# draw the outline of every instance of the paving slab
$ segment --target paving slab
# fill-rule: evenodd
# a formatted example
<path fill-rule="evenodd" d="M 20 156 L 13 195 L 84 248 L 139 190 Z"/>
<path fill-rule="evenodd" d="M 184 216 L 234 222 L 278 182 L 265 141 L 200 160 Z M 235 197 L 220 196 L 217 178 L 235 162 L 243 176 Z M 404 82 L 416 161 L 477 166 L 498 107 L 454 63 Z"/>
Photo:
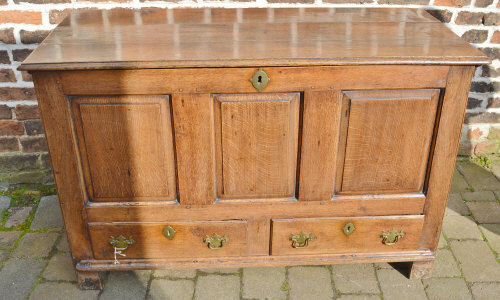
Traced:
<path fill-rule="evenodd" d="M 260 268 L 244 268 L 242 276 L 243 292 L 243 298 L 250 299 L 286 299 L 287 292 L 280 289 L 285 279 L 286 271 L 284 267 L 262 267 Z"/>
<path fill-rule="evenodd" d="M 376 295 L 342 295 L 336 300 L 379 300 L 381 299 L 380 296 Z"/>
<path fill-rule="evenodd" d="M 15 208 L 11 208 L 11 214 L 7 221 L 4 225 L 4 227 L 9 228 L 15 227 L 20 225 L 25 222 L 25 221 L 32 209 L 32 207 L 13 207 Z"/>
<path fill-rule="evenodd" d="M 61 237 L 57 244 L 56 248 L 60 251 L 69 252 L 69 245 L 68 241 L 67 234 L 68 233 L 64 232 Z"/>
<path fill-rule="evenodd" d="M 477 191 L 489 191 L 498 190 L 500 186 L 500 182 L 492 173 L 485 169 L 477 165 L 470 162 L 461 162 L 456 165 L 458 169 L 464 177 L 467 182 Z"/>
<path fill-rule="evenodd" d="M 474 283 L 471 288 L 472 292 L 473 295 L 475 300 L 489 300 L 498 299 L 500 294 L 500 283 L 496 282 L 497 283 Z"/>
<path fill-rule="evenodd" d="M 469 291 L 465 282 L 462 278 L 432 278 L 430 279 L 424 279 L 423 282 L 427 292 L 428 299 L 433 300 L 466 300 L 473 299 Z"/>
<path fill-rule="evenodd" d="M 34 289 L 29 299 L 32 300 L 62 299 L 81 300 L 88 300 L 97 299 L 99 294 L 99 290 L 80 290 L 76 283 L 54 282 L 46 282 L 42 283 L 39 283 Z"/>
<path fill-rule="evenodd" d="M 383 294 L 383 299 L 387 300 L 416 299 L 427 299 L 421 280 L 411 280 L 397 270 L 393 269 L 381 269 L 377 271 L 378 277 Z"/>
<path fill-rule="evenodd" d="M 15 242 L 17 241 L 22 231 L 0 231 L 0 247 L 4 247 L 9 248 L 13 247 Z"/>
<path fill-rule="evenodd" d="M 466 200 L 467 201 L 473 201 L 471 202 L 480 201 L 496 201 L 496 197 L 492 191 L 480 191 L 476 192 L 466 192 L 462 193 L 462 198 Z"/>
<path fill-rule="evenodd" d="M 0 271 L 0 290 L 2 294 L 2 300 L 13 300 L 26 299 L 28 296 L 32 287 L 38 279 L 39 274 L 46 262 L 47 261 L 36 259 L 21 259 L 13 258 L 8 260 L 4 267 Z"/>
<path fill-rule="evenodd" d="M 460 194 L 450 194 L 448 198 L 447 207 L 445 211 L 445 215 L 468 215 L 470 211 L 469 210 L 462 198 Z"/>
<path fill-rule="evenodd" d="M 489 243 L 495 252 L 500 253 L 500 224 L 483 224 L 479 226 L 481 230 Z"/>
<path fill-rule="evenodd" d="M 432 273 L 432 277 L 458 277 L 462 275 L 459 269 L 451 251 L 447 249 L 440 249 L 437 253 Z"/>
<path fill-rule="evenodd" d="M 301 299 L 333 299 L 334 294 L 329 270 L 325 267 L 321 266 L 300 266 L 298 267 L 292 267 L 288 269 L 288 281 L 290 288 L 290 300 Z"/>
<path fill-rule="evenodd" d="M 477 239 L 482 240 L 482 236 L 475 221 L 471 217 L 463 216 L 446 216 L 443 221 L 443 231 L 446 236 L 450 239 Z"/>
<path fill-rule="evenodd" d="M 374 266 L 371 264 L 341 264 L 337 265 L 332 265 L 332 271 L 335 288 L 341 293 L 378 293 L 380 292 L 375 274 Z"/>
<path fill-rule="evenodd" d="M 194 299 L 197 300 L 206 300 L 223 299 L 225 300 L 240 299 L 240 277 L 235 275 L 222 275 L 210 274 L 212 275 L 199 276 L 196 285 Z"/>
<path fill-rule="evenodd" d="M 154 276 L 157 277 L 161 277 L 180 278 L 193 278 L 197 275 L 197 270 L 195 269 L 167 269 L 165 270 L 158 270 L 154 271 Z"/>
<path fill-rule="evenodd" d="M 493 253 L 484 241 L 472 240 L 466 240 L 464 241 L 451 241 L 450 244 L 451 249 L 458 261 L 460 267 L 467 281 L 471 282 L 486 281 L 500 281 L 500 265 L 496 260 Z"/>
<path fill-rule="evenodd" d="M 44 279 L 51 280 L 74 281 L 76 281 L 76 275 L 71 256 L 69 253 L 56 253 L 50 260 L 47 266 L 42 275 Z"/>
<path fill-rule="evenodd" d="M 500 200 L 500 190 L 496 190 L 498 191 L 494 191 L 494 193 L 497 199 Z"/>
<path fill-rule="evenodd" d="M 38 257 L 48 257 L 51 250 L 54 244 L 57 239 L 58 233 L 26 233 L 21 239 L 17 248 L 12 252 L 12 257 L 27 257 L 31 258 Z"/>
<path fill-rule="evenodd" d="M 438 245 L 438 249 L 445 248 L 448 246 L 446 239 L 444 237 L 443 233 L 441 233 Z"/>
<path fill-rule="evenodd" d="M 480 223 L 500 223 L 500 203 L 496 202 L 468 202 L 467 205 L 473 214 L 476 221 Z"/>
<path fill-rule="evenodd" d="M 31 225 L 31 230 L 38 230 L 44 228 L 63 228 L 63 221 L 58 199 L 57 195 L 48 196 L 42 197 Z"/>
<path fill-rule="evenodd" d="M 112 300 L 116 299 L 125 300 L 129 299 L 131 300 L 140 299 L 144 299 L 146 294 L 147 286 L 147 281 L 145 282 L 143 277 L 140 271 L 129 271 L 125 272 L 121 271 L 115 271 L 109 273 L 108 279 L 104 287 L 104 289 L 100 297 L 100 300 Z"/>
<path fill-rule="evenodd" d="M 451 186 L 451 192 L 453 193 L 457 193 L 467 191 L 469 191 L 469 186 L 462 175 L 459 173 L 457 169 L 455 169 Z"/>
<path fill-rule="evenodd" d="M 11 198 L 7 196 L 0 196 L 0 213 L 4 210 L 10 207 Z"/>
<path fill-rule="evenodd" d="M 215 273 L 226 274 L 230 274 L 239 273 L 241 269 L 237 268 L 212 268 L 208 269 L 200 269 L 198 270 L 204 273 Z"/>
<path fill-rule="evenodd" d="M 155 300 L 171 299 L 174 300 L 190 300 L 193 298 L 194 290 L 194 281 L 190 280 L 178 280 L 158 279 L 154 279 L 151 284 L 150 291 L 148 299 Z"/>
<path fill-rule="evenodd" d="M 9 251 L 7 250 L 0 250 L 0 265 L 7 259 L 9 255 Z"/>

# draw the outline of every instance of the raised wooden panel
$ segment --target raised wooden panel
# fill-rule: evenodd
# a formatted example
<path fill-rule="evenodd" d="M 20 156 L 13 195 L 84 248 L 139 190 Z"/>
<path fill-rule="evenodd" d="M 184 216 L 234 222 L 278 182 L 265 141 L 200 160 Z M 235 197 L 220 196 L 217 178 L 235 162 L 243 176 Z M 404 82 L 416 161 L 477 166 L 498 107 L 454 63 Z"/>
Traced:
<path fill-rule="evenodd" d="M 81 158 L 83 172 L 91 201 L 129 201 L 176 200 L 175 175 L 169 96 L 160 95 L 128 95 L 126 96 L 78 96 L 70 97 Z"/>
<path fill-rule="evenodd" d="M 343 166 L 338 173 L 336 192 L 342 194 L 420 192 L 423 187 L 435 122 L 439 98 L 439 90 L 433 89 L 424 90 L 389 90 L 344 92 L 344 118 L 341 125 L 345 138 L 341 140 L 340 153 L 338 159 Z"/>
<path fill-rule="evenodd" d="M 294 196 L 297 160 L 300 93 L 291 93 L 289 94 L 236 94 L 214 95 L 217 149 L 218 198 L 249 198 L 290 197 Z"/>
<path fill-rule="evenodd" d="M 337 218 L 315 219 L 272 219 L 272 255 L 289 255 L 343 253 L 382 252 L 417 250 L 423 224 L 424 216 L 392 216 L 388 217 Z M 303 248 L 293 248 L 290 239 L 291 234 L 298 235 L 301 231 L 308 235 L 312 233 L 315 239 L 308 243 L 308 246 Z M 405 236 L 393 245 L 387 245 L 382 242 L 381 233 L 384 231 L 389 231 L 393 228 L 399 232 L 402 230 Z M 352 223 L 355 229 L 351 234 L 347 236 L 342 229 L 347 223 Z"/>
<path fill-rule="evenodd" d="M 93 223 L 89 224 L 89 230 L 94 250 L 95 259 L 114 259 L 114 248 L 109 242 L 110 236 L 117 237 L 122 234 L 127 239 L 131 237 L 136 242 L 123 251 L 126 257 L 118 257 L 118 259 L 143 258 L 171 258 L 194 257 L 246 256 L 247 234 L 247 228 L 246 221 L 230 220 L 232 221 L 190 222 L 150 223 Z M 204 241 L 206 235 L 211 236 L 216 233 L 222 237 L 227 236 L 227 242 L 219 249 L 210 249 Z M 173 239 L 168 239 L 163 233 L 166 226 L 170 226 L 176 231 Z"/>

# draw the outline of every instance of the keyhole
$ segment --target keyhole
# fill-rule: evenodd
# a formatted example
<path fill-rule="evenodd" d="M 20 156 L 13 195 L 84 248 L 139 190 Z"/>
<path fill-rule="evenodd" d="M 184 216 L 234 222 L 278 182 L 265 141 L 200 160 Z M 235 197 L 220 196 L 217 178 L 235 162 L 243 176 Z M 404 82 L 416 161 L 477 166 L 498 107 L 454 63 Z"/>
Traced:
<path fill-rule="evenodd" d="M 348 232 L 352 231 L 351 230 L 351 226 L 348 226 L 347 229 Z"/>
<path fill-rule="evenodd" d="M 258 76 L 258 83 L 262 83 L 262 76 Z"/>

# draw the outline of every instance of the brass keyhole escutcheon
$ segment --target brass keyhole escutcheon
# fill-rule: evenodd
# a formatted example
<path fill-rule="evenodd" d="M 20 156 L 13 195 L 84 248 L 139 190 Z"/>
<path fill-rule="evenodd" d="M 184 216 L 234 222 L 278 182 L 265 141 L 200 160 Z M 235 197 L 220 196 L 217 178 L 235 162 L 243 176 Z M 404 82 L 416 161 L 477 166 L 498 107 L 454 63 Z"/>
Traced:
<path fill-rule="evenodd" d="M 264 72 L 262 68 L 259 68 L 250 79 L 250 81 L 254 87 L 259 92 L 260 92 L 266 87 L 270 80 L 266 72 Z"/>
<path fill-rule="evenodd" d="M 169 225 L 165 227 L 163 231 L 163 235 L 170 240 L 172 240 L 174 237 L 176 233 L 175 229 Z"/>
<path fill-rule="evenodd" d="M 207 244 L 209 248 L 215 250 L 220 249 L 224 246 L 223 245 L 229 242 L 229 237 L 228 239 L 227 235 L 221 236 L 216 233 L 215 232 L 212 236 L 206 235 L 204 239 L 203 238 L 203 242 Z"/>
<path fill-rule="evenodd" d="M 392 245 L 396 244 L 399 240 L 400 239 L 404 237 L 405 235 L 404 231 L 402 230 L 398 232 L 395 228 L 393 228 L 389 231 L 381 231 L 383 232 L 379 235 L 382 239 L 382 243 L 386 245 Z"/>
<path fill-rule="evenodd" d="M 308 235 L 301 231 L 298 235 L 292 234 L 290 236 L 290 241 L 292 241 L 292 247 L 295 248 L 305 248 L 308 246 L 309 242 L 315 239 L 317 239 L 316 238 L 313 233 L 312 233 Z"/>
<path fill-rule="evenodd" d="M 356 228 L 355 227 L 353 223 L 349 222 L 344 225 L 342 229 L 345 235 L 348 236 L 354 232 Z"/>

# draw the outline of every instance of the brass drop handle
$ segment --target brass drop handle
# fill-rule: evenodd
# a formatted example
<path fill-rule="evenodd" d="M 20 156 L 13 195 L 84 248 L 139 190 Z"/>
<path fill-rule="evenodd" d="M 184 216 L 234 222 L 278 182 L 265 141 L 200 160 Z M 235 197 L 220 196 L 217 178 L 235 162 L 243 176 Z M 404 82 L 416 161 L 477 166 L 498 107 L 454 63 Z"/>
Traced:
<path fill-rule="evenodd" d="M 399 240 L 405 236 L 405 234 L 403 230 L 400 230 L 399 232 L 394 228 L 390 229 L 392 230 L 386 231 L 381 231 L 383 232 L 379 235 L 382 239 L 382 243 L 386 245 L 392 245 L 396 244 Z"/>
<path fill-rule="evenodd" d="M 294 234 L 291 234 L 289 239 L 292 241 L 292 247 L 295 248 L 304 248 L 308 247 L 308 243 L 316 238 L 313 233 L 311 233 L 308 235 L 301 231 L 298 235 Z"/>
<path fill-rule="evenodd" d="M 126 250 L 129 246 L 134 244 L 135 240 L 130 236 L 128 240 L 122 235 L 117 236 L 119 237 L 110 236 L 109 243 L 113 246 L 114 250 L 114 264 L 119 264 L 119 262 L 117 258 L 117 254 L 118 255 L 125 257 L 126 255 L 121 252 L 125 250 Z"/>
<path fill-rule="evenodd" d="M 162 232 L 164 236 L 170 240 L 172 240 L 175 236 L 176 232 L 174 228 L 169 225 L 167 225 Z"/>
<path fill-rule="evenodd" d="M 204 239 L 203 238 L 203 242 L 207 244 L 210 249 L 217 250 L 222 248 L 224 244 L 228 243 L 229 241 L 229 237 L 228 239 L 227 235 L 221 236 L 216 233 L 215 232 L 212 236 L 206 235 Z"/>

